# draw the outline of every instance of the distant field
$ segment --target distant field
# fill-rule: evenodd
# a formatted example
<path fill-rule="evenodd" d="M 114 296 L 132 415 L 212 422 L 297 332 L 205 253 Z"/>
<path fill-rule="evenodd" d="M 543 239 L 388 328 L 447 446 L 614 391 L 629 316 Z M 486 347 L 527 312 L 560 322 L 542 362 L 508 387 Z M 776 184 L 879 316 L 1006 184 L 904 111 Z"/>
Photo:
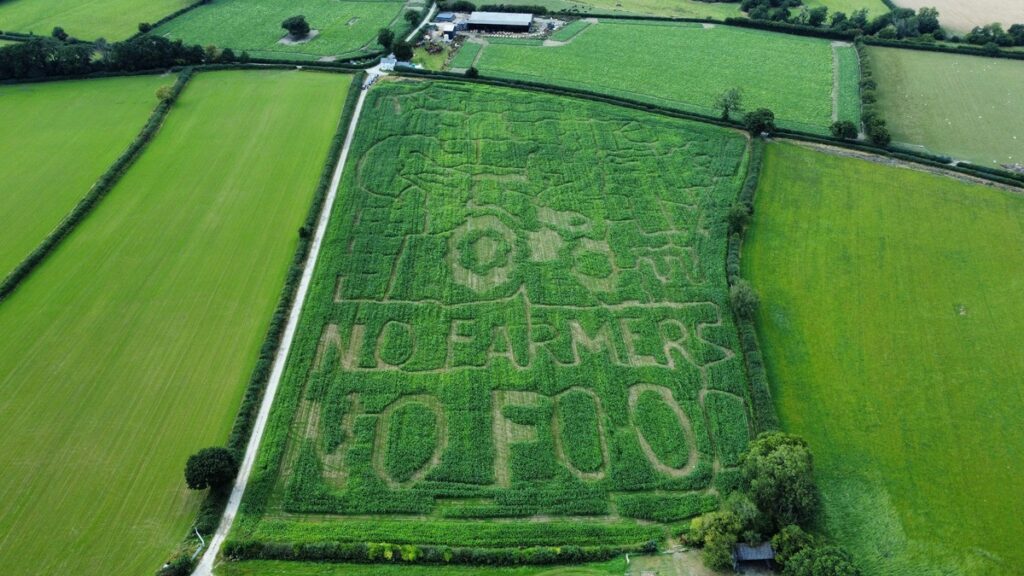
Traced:
<path fill-rule="evenodd" d="M 0 200 L 0 212 L 3 216 L 3 224 L 0 228 L 0 278 L 5 276 L 32 251 L 90 189 L 96 181 L 128 146 L 144 125 L 157 103 L 155 92 L 159 86 L 173 84 L 175 77 L 139 76 L 126 78 L 28 84 L 0 87 Z"/>
<path fill-rule="evenodd" d="M 201 447 L 225 441 L 275 306 L 341 110 L 349 76 L 277 71 L 208 73 L 197 76 L 170 113 L 160 132 L 114 190 L 47 261 L 0 307 L 0 470 L 0 552 L 6 575 L 73 574 L 78 576 L 152 573 L 186 533 L 202 495 L 185 490 L 181 469 L 188 455 Z"/>
<path fill-rule="evenodd" d="M 196 9 L 159 27 L 154 33 L 196 44 L 232 48 L 237 54 L 244 50 L 257 57 L 314 57 L 356 55 L 364 47 L 377 51 L 376 38 L 378 30 L 388 26 L 397 19 L 396 31 L 406 30 L 406 25 L 400 14 L 404 2 L 385 1 L 325 0 L 216 0 L 210 4 Z M 304 44 L 286 45 L 278 43 L 287 33 L 281 27 L 282 20 L 298 14 L 305 15 L 312 29 L 319 30 L 319 35 Z"/>
<path fill-rule="evenodd" d="M 910 170 L 818 153 L 790 145 L 771 145 L 757 194 L 755 222 L 744 253 L 744 270 L 762 296 L 759 330 L 775 398 L 784 428 L 805 436 L 813 448 L 826 506 L 826 530 L 855 554 L 871 576 L 902 576 L 1019 574 L 1024 554 L 1019 544 L 1024 534 L 1020 505 L 1024 487 L 1024 298 L 1024 225 L 1024 196 Z"/>
<path fill-rule="evenodd" d="M 82 39 L 93 40 L 101 37 L 111 41 L 124 39 L 136 33 L 140 22 L 154 22 L 192 3 L 195 0 L 7 0 L 0 3 L 0 30 L 27 33 L 48 36 L 55 26 L 63 27 L 68 34 Z"/>
<path fill-rule="evenodd" d="M 896 141 L 922 145 L 934 152 L 989 165 L 996 163 L 1024 163 L 1024 116 L 1021 96 L 1024 92 L 1024 62 L 1011 60 L 885 48 L 870 48 L 871 67 L 878 85 L 878 100 Z"/>
<path fill-rule="evenodd" d="M 1019 0 L 894 0 L 897 5 L 905 8 L 918 9 L 922 7 L 934 7 L 938 9 L 940 14 L 940 22 L 944 28 L 957 33 L 966 33 L 976 26 L 983 26 L 997 21 L 1003 24 L 1004 29 L 1015 23 L 1024 23 L 1024 3 Z"/>
<path fill-rule="evenodd" d="M 869 17 L 873 17 L 884 14 L 889 11 L 888 7 L 880 0 L 805 0 L 804 4 L 811 8 L 821 6 L 826 6 L 829 10 L 829 14 L 837 12 L 843 12 L 849 16 L 854 12 L 860 9 L 868 9 Z"/>
<path fill-rule="evenodd" d="M 568 0 L 512 0 L 501 2 L 508 5 L 542 5 L 551 10 L 575 10 L 581 13 L 610 14 L 648 15 L 670 17 L 706 18 L 723 20 L 728 17 L 743 16 L 739 9 L 739 3 L 725 3 L 705 2 L 697 0 L 590 0 L 579 2 Z"/>
<path fill-rule="evenodd" d="M 269 561 L 252 561 L 236 563 L 223 563 L 216 571 L 217 576 L 450 576 L 622 576 L 626 571 L 626 563 L 623 557 L 608 562 L 563 566 L 486 567 L 478 566 L 436 566 L 361 564 L 330 564 Z"/>
<path fill-rule="evenodd" d="M 832 121 L 833 57 L 829 41 L 722 26 L 706 29 L 697 24 L 664 25 L 607 20 L 591 26 L 564 46 L 539 47 L 498 44 L 486 46 L 477 66 L 482 74 L 566 85 L 708 114 L 718 114 L 713 107 L 716 98 L 727 89 L 738 87 L 744 91 L 744 103 L 748 109 L 770 107 L 784 125 L 823 132 Z M 841 103 L 850 101 L 841 95 L 857 91 L 856 75 L 840 74 Z M 840 117 L 855 119 L 858 111 L 840 108 Z M 771 52 L 772 58 L 762 57 L 766 50 Z"/>

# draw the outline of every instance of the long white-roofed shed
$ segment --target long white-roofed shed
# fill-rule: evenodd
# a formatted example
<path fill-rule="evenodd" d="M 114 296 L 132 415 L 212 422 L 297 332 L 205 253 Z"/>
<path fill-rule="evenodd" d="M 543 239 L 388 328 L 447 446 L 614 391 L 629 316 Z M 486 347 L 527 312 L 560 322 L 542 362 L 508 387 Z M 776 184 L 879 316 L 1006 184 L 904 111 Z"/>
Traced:
<path fill-rule="evenodd" d="M 529 13 L 476 12 L 472 12 L 467 22 L 467 26 L 469 30 L 498 31 L 528 32 L 533 21 L 533 15 Z"/>

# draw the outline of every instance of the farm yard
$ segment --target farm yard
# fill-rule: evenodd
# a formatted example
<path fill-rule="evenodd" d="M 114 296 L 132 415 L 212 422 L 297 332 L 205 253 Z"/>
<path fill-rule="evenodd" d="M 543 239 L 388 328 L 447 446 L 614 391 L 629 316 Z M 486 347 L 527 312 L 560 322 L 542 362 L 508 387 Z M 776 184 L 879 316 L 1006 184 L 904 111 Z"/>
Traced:
<path fill-rule="evenodd" d="M 154 93 L 159 86 L 172 84 L 174 80 L 157 76 L 136 77 L 21 85 L 0 87 L 0 178 L 4 191 L 0 198 L 0 211 L 4 216 L 4 224 L 0 228 L 0 278 L 4 277 L 36 247 L 89 190 L 143 127 L 157 103 Z"/>
<path fill-rule="evenodd" d="M 736 454 L 749 438 L 745 380 L 725 300 L 723 215 L 743 176 L 745 139 L 726 130 L 550 96 L 519 94 L 511 107 L 509 90 L 439 83 L 385 83 L 370 93 L 304 313 L 234 539 L 249 542 L 335 541 L 470 546 L 637 545 L 662 534 L 663 527 L 631 520 L 681 521 L 718 505 L 710 488 L 735 483 Z"/>
<path fill-rule="evenodd" d="M 273 311 L 340 114 L 349 77 L 311 73 L 246 71 L 198 74 L 187 87 L 154 140 L 104 201 L 11 296 L 0 304 L 0 434 L 4 438 L 0 453 L 0 552 L 7 574 L 147 574 L 160 565 L 189 529 L 200 499 L 181 482 L 181 469 L 187 456 L 202 446 L 225 441 Z M 127 92 L 129 80 L 102 81 L 119 83 Z"/>
<path fill-rule="evenodd" d="M 1024 164 L 1024 119 L 1021 96 L 1024 92 L 1024 62 L 1020 61 L 871 47 L 869 54 L 874 77 L 878 84 L 878 102 L 897 141 L 922 146 L 931 151 L 985 165 Z"/>
<path fill-rule="evenodd" d="M 955 33 L 965 33 L 977 26 L 983 26 L 996 22 L 1002 23 L 1005 28 L 1015 23 L 1024 23 L 1024 4 L 1014 0 L 895 0 L 895 4 L 902 8 L 918 9 L 922 7 L 936 7 L 942 16 L 941 20 L 944 27 Z"/>
<path fill-rule="evenodd" d="M 0 3 L 0 30 L 7 32 L 33 33 L 44 36 L 48 35 L 55 26 L 63 27 L 70 35 L 83 39 L 91 40 L 105 38 L 111 41 L 124 39 L 136 33 L 139 22 L 153 22 L 191 4 L 194 0 L 7 0 Z"/>
<path fill-rule="evenodd" d="M 716 116 L 715 101 L 724 90 L 742 88 L 745 108 L 772 108 L 781 125 L 824 133 L 834 119 L 856 119 L 859 115 L 857 75 L 838 71 L 839 110 L 833 110 L 834 67 L 832 46 L 825 40 L 721 26 L 707 28 L 691 23 L 673 24 L 605 20 L 591 26 L 563 46 L 527 46 L 493 43 L 483 48 L 477 64 L 481 74 L 556 84 L 600 92 Z M 856 55 L 840 59 L 841 64 L 856 66 Z M 776 56 L 768 61 L 760 55 L 767 49 Z M 836 52 L 851 51 L 852 46 L 835 47 Z M 670 75 L 663 72 L 667 66 L 674 70 Z"/>
<path fill-rule="evenodd" d="M 791 145 L 771 145 L 768 151 L 757 196 L 757 215 L 744 256 L 745 272 L 761 294 L 760 334 L 782 426 L 804 436 L 813 447 L 825 503 L 826 530 L 859 557 L 866 574 L 907 575 L 941 574 L 1014 574 L 1024 558 L 1018 543 L 1024 534 L 1018 499 L 1024 491 L 1024 428 L 1019 424 L 1024 402 L 1020 384 L 1024 366 L 1020 343 L 1024 320 L 1024 280 L 1019 273 L 1024 265 L 1024 196 L 915 171 L 819 153 Z"/>
<path fill-rule="evenodd" d="M 394 26 L 399 33 L 405 29 L 405 22 L 400 17 L 404 3 L 384 0 L 302 0 L 295 2 L 284 2 L 280 0 L 216 0 L 170 21 L 156 30 L 156 34 L 194 44 L 230 47 L 236 52 L 246 51 L 254 57 L 271 58 L 309 58 L 353 56 L 365 51 L 373 51 L 378 49 L 374 42 L 379 28 Z M 317 35 L 306 43 L 284 44 L 279 41 L 287 34 L 281 27 L 282 20 L 297 14 L 303 14 Z"/>

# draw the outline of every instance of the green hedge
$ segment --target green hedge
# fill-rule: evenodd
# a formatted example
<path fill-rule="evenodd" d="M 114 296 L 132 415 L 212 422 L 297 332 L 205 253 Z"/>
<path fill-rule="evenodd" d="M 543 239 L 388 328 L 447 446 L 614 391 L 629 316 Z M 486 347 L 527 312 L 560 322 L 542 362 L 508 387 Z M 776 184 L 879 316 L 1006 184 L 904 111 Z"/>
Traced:
<path fill-rule="evenodd" d="M 623 553 L 651 551 L 657 545 L 605 546 L 590 547 L 578 546 L 545 546 L 514 548 L 476 548 L 384 543 L 346 543 L 328 542 L 286 543 L 264 542 L 252 540 L 227 541 L 222 552 L 229 561 L 252 560 L 276 560 L 333 562 L 420 564 L 454 564 L 488 566 L 571 564 L 609 560 Z"/>
<path fill-rule="evenodd" d="M 197 0 L 197 1 L 170 14 L 150 24 L 151 26 L 150 32 L 154 30 L 160 26 L 174 19 L 203 5 L 211 4 L 213 0 Z M 130 40 L 149 33 L 138 32 L 129 38 Z"/>
<path fill-rule="evenodd" d="M 7 298 L 33 270 L 43 262 L 110 191 L 134 162 L 159 129 L 171 107 L 193 75 L 191 67 L 181 71 L 168 100 L 159 103 L 152 113 L 147 123 L 126 150 L 116 160 L 72 210 L 44 240 L 23 260 L 10 272 L 0 285 L 0 302 Z"/>
<path fill-rule="evenodd" d="M 835 40 L 852 41 L 858 37 L 858 32 L 852 31 L 837 31 L 829 29 L 782 22 L 755 20 L 744 18 L 726 18 L 725 23 L 729 25 L 795 35 Z"/>
<path fill-rule="evenodd" d="M 953 46 L 919 42 L 881 39 L 874 37 L 863 37 L 864 43 L 874 46 L 898 48 L 914 50 L 957 54 L 986 57 L 1024 60 L 1024 52 L 1004 50 L 1001 49 L 993 53 L 986 51 L 983 47 L 963 44 L 958 46 Z"/>

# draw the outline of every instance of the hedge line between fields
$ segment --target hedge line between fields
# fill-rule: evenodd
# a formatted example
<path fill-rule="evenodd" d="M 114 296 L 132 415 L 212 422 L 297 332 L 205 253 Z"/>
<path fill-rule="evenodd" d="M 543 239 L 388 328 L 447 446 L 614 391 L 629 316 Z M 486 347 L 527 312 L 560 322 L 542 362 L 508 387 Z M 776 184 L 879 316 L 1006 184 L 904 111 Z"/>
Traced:
<path fill-rule="evenodd" d="M 158 131 L 169 111 L 193 75 L 193 68 L 185 68 L 180 73 L 167 100 L 159 103 L 150 116 L 146 124 L 130 145 L 114 162 L 72 210 L 38 246 L 10 272 L 0 285 L 0 302 L 7 298 L 33 270 L 43 262 L 96 206 L 116 184 L 139 156 L 144 148 Z"/>
<path fill-rule="evenodd" d="M 274 560 L 336 562 L 446 565 L 451 564 L 486 566 L 573 564 L 608 560 L 624 553 L 652 552 L 657 549 L 655 544 L 586 547 L 582 546 L 546 546 L 515 548 L 481 548 L 379 543 L 342 543 L 330 542 L 308 543 L 279 543 L 250 540 L 226 541 L 223 551 L 224 556 L 231 561 L 254 560 Z"/>
<path fill-rule="evenodd" d="M 771 396 L 769 383 L 757 337 L 754 321 L 734 313 L 734 319 L 740 339 L 741 346 L 747 371 L 753 424 L 757 433 L 779 429 L 779 424 Z M 754 200 L 762 168 L 765 145 L 763 140 L 755 137 L 751 139 L 747 173 L 736 202 L 747 207 L 752 215 L 754 210 Z M 745 227 L 730 235 L 727 248 L 726 269 L 727 281 L 730 288 L 741 278 L 741 262 L 742 246 L 746 231 Z"/>
<path fill-rule="evenodd" d="M 881 39 L 876 37 L 861 36 L 861 40 L 866 44 L 874 46 L 896 48 L 944 53 L 948 53 L 991 58 L 999 58 L 1019 60 L 1024 60 L 1024 52 L 1005 50 L 1000 49 L 990 52 L 979 46 L 964 44 L 953 46 L 919 42 Z"/>
<path fill-rule="evenodd" d="M 151 31 L 164 24 L 201 6 L 212 3 L 212 0 L 197 0 L 197 1 L 174 12 L 150 24 L 150 29 Z M 131 36 L 129 40 L 142 36 L 148 33 L 139 31 Z"/>
<path fill-rule="evenodd" d="M 262 345 L 256 365 L 253 369 L 226 445 L 240 462 L 243 457 L 254 423 L 288 319 L 289 312 L 293 304 L 312 242 L 315 228 L 323 210 L 331 208 L 324 206 L 328 191 L 366 73 L 360 71 L 354 75 L 335 134 L 332 139 L 316 190 L 309 210 L 300 231 L 298 244 L 287 274 L 286 280 Z M 195 523 L 196 529 L 203 534 L 211 534 L 217 527 L 229 494 L 210 491 L 202 504 Z M 223 65 L 217 69 L 238 67 L 234 65 Z M 317 70 L 338 73 L 335 69 Z"/>
<path fill-rule="evenodd" d="M 672 117 L 702 122 L 741 130 L 745 127 L 737 120 L 726 121 L 720 118 L 625 98 L 579 89 L 521 80 L 479 76 L 474 78 L 454 73 L 403 68 L 396 69 L 396 75 L 444 79 L 456 81 L 530 90 L 563 96 L 573 97 L 630 108 Z M 1024 188 L 1024 176 L 1008 171 L 990 168 L 983 171 L 967 164 L 951 165 L 947 157 L 914 151 L 878 147 L 870 144 L 823 136 L 801 131 L 780 128 L 775 131 L 778 136 L 850 149 L 951 171 L 1012 186 Z"/>

